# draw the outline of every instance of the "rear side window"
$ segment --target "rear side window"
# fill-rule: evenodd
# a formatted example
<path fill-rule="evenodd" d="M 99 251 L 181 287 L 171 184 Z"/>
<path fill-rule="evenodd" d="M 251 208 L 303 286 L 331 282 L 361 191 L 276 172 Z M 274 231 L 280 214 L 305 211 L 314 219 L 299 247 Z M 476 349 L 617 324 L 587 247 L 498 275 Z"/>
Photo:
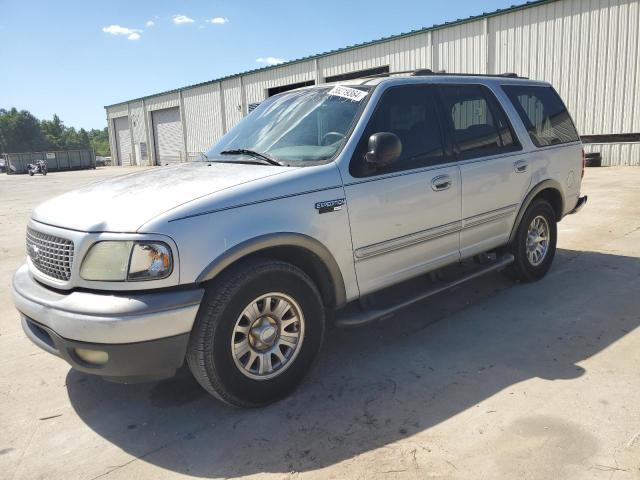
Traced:
<path fill-rule="evenodd" d="M 533 143 L 538 147 L 543 147 L 579 141 L 579 136 L 567 110 L 561 99 L 554 89 L 550 86 L 510 85 L 503 85 L 502 87 L 513 104 L 527 129 Z"/>
<path fill-rule="evenodd" d="M 454 140 L 457 146 L 461 158 L 465 159 L 499 154 L 520 149 L 520 146 L 516 140 L 506 115 L 491 93 L 484 87 L 477 85 L 441 85 L 440 89 L 445 110 L 450 117 L 450 121 L 453 131 Z"/>

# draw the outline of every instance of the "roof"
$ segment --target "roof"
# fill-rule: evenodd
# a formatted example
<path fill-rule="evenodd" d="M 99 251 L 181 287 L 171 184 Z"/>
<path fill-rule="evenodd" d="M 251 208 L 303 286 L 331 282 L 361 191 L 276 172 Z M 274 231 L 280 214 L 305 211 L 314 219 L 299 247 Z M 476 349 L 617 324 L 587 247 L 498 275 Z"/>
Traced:
<path fill-rule="evenodd" d="M 295 64 L 314 60 L 336 54 L 365 47 L 425 33 L 455 26 L 479 20 L 509 13 L 559 1 L 560 0 L 533 0 L 522 4 L 500 9 L 490 12 L 485 12 L 481 14 L 438 24 L 410 31 L 340 48 L 313 55 L 308 56 L 271 66 L 263 67 L 221 77 L 203 82 L 182 87 L 107 105 L 103 108 L 108 108 L 132 102 L 156 97 L 202 86 L 256 73 L 277 69 Z"/>

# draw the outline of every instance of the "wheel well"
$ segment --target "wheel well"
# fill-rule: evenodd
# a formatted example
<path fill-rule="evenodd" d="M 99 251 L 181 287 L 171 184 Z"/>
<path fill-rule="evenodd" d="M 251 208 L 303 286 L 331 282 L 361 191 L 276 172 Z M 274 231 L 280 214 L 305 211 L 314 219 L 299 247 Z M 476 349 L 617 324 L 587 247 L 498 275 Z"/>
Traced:
<path fill-rule="evenodd" d="M 551 205 L 554 210 L 556 216 L 556 220 L 559 221 L 562 219 L 563 209 L 563 201 L 561 193 L 557 189 L 553 188 L 546 188 L 537 194 L 532 201 L 536 199 L 541 198 L 547 201 Z"/>
<path fill-rule="evenodd" d="M 219 275 L 241 262 L 245 262 L 257 258 L 266 258 L 280 260 L 296 266 L 306 273 L 312 279 L 322 295 L 323 301 L 326 307 L 331 310 L 336 307 L 336 300 L 335 285 L 333 279 L 329 270 L 320 258 L 312 252 L 302 247 L 286 245 L 281 246 L 269 247 L 248 254 L 238 259 L 223 269 L 218 275 Z"/>

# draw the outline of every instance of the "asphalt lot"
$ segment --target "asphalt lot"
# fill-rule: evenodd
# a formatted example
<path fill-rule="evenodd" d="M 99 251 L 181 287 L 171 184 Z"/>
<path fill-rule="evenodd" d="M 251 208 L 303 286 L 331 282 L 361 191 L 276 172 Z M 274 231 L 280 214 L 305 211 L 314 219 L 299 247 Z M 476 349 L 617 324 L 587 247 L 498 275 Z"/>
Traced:
<path fill-rule="evenodd" d="M 119 385 L 74 372 L 63 361 L 41 351 L 24 337 L 9 291 L 11 273 L 23 262 L 25 225 L 30 211 L 39 202 L 82 184 L 131 171 L 112 167 L 91 171 L 52 173 L 46 177 L 0 176 L 0 479 L 157 479 L 187 477 L 331 478 L 572 479 L 640 479 L 640 278 L 640 167 L 589 169 L 582 189 L 590 201 L 580 214 L 568 217 L 559 226 L 558 256 L 549 275 L 537 284 L 515 285 L 498 272 L 419 304 L 382 323 L 360 329 L 331 331 L 316 367 L 297 393 L 275 405 L 260 410 L 236 410 L 214 401 L 187 375 L 155 384 Z"/>

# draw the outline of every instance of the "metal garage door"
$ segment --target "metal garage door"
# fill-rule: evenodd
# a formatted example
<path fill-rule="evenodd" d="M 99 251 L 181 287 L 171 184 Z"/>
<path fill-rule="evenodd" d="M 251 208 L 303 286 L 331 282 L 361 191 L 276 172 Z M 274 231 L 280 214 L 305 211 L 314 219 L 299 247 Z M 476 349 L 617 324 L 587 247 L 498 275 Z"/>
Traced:
<path fill-rule="evenodd" d="M 118 160 L 121 165 L 130 165 L 132 159 L 131 140 L 128 117 L 119 117 L 114 119 L 114 127 L 117 146 L 117 152 Z"/>
<path fill-rule="evenodd" d="M 153 111 L 152 115 L 156 160 L 157 164 L 162 165 L 180 162 L 184 155 L 182 129 L 179 107 Z"/>

